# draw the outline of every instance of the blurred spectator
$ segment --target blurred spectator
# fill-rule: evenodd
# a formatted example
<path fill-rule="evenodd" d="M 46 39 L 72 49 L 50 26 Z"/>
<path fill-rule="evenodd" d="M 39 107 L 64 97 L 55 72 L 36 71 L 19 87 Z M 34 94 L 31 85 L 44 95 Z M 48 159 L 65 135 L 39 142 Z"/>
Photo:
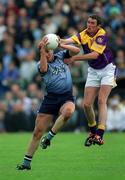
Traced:
<path fill-rule="evenodd" d="M 15 0 L 8 0 L 7 3 L 5 14 L 5 16 L 15 15 L 18 16 L 19 10 L 17 6 L 14 1 Z"/>
<path fill-rule="evenodd" d="M 116 59 L 115 59 L 117 66 L 117 83 L 120 89 L 121 88 L 125 88 L 125 54 L 123 50 L 121 49 L 122 50 L 118 50 L 116 54 Z"/>
<path fill-rule="evenodd" d="M 9 66 L 8 64 L 8 69 L 3 72 L 4 74 L 4 79 L 6 82 L 7 86 L 10 86 L 12 83 L 17 82 L 18 82 L 18 81 L 20 77 L 19 70 L 16 66 L 14 62 L 10 62 Z"/>
<path fill-rule="evenodd" d="M 35 1 L 36 0 L 24 0 L 24 5 L 27 11 L 28 17 L 33 18 L 35 18 L 36 14 Z"/>
<path fill-rule="evenodd" d="M 18 33 L 16 35 L 16 40 L 17 44 L 23 45 L 22 44 L 22 42 L 26 39 L 28 39 L 33 42 L 34 39 L 30 29 L 29 28 L 29 22 L 28 24 L 27 20 L 22 20 L 22 21 L 18 30 Z"/>
<path fill-rule="evenodd" d="M 5 12 L 5 8 L 6 9 L 3 3 L 1 2 L 2 0 L 0 2 L 0 16 L 4 16 Z"/>
<path fill-rule="evenodd" d="M 78 62 L 75 62 L 69 65 L 71 66 L 70 70 L 73 78 L 73 84 L 78 86 L 80 84 L 81 86 L 81 82 L 83 84 L 84 79 L 83 74 L 84 76 L 83 71 L 83 67 L 84 63 L 79 61 L 80 62 L 76 61 Z"/>
<path fill-rule="evenodd" d="M 27 92 L 29 97 L 33 98 L 37 96 L 38 88 L 36 83 L 30 83 L 27 88 Z"/>
<path fill-rule="evenodd" d="M 0 41 L 4 40 L 3 39 L 3 34 L 6 30 L 7 28 L 5 24 L 5 19 L 3 15 L 0 15 Z"/>
<path fill-rule="evenodd" d="M 42 32 L 40 28 L 39 27 L 38 21 L 34 20 L 36 19 L 31 19 L 33 20 L 30 20 L 30 25 L 29 23 L 31 31 L 31 32 L 35 42 L 36 41 L 37 41 L 41 39 L 42 37 Z"/>
<path fill-rule="evenodd" d="M 58 28 L 57 34 L 61 37 L 68 35 L 67 34 L 67 29 L 69 25 L 69 21 L 67 17 L 65 16 L 63 16 L 62 19 L 61 23 Z"/>
<path fill-rule="evenodd" d="M 2 94 L 3 96 L 3 94 L 5 90 L 4 87 L 5 89 L 4 82 L 4 74 L 3 70 L 2 63 L 0 63 L 0 98 Z"/>
<path fill-rule="evenodd" d="M 22 41 L 22 45 L 18 45 L 16 48 L 17 52 L 17 56 L 20 62 L 20 65 L 22 61 L 26 59 L 27 56 L 32 49 L 33 48 L 30 40 L 29 39 L 25 39 Z"/>
<path fill-rule="evenodd" d="M 117 14 L 117 15 L 120 14 L 120 13 L 122 10 L 121 4 L 116 1 L 118 0 L 109 0 L 109 2 L 107 2 L 104 8 L 104 16 L 107 18 L 111 17 L 112 15 Z"/>
<path fill-rule="evenodd" d="M 26 56 L 26 59 L 21 62 L 20 69 L 20 73 L 21 79 L 27 82 L 27 83 L 31 82 L 33 78 L 37 71 L 35 59 L 35 52 L 36 51 L 32 50 L 31 51 L 30 50 Z"/>
<path fill-rule="evenodd" d="M 5 116 L 4 112 L 0 110 L 0 133 L 3 132 L 5 132 L 4 121 L 4 116 Z"/>
<path fill-rule="evenodd" d="M 13 92 L 9 91 L 5 94 L 5 97 L 4 102 L 7 108 L 7 110 L 10 114 L 11 113 L 13 108 L 14 101 L 13 97 L 14 98 L 12 93 Z"/>
<path fill-rule="evenodd" d="M 52 22 L 51 17 L 52 16 L 46 16 L 44 19 L 44 24 L 43 22 L 42 28 L 45 34 L 54 33 L 58 32 L 57 31 L 57 25 Z"/>
<path fill-rule="evenodd" d="M 22 105 L 23 111 L 28 115 L 29 115 L 31 111 L 32 101 L 28 96 L 27 98 L 27 95 L 25 91 L 19 91 L 18 93 L 18 97 Z"/>
<path fill-rule="evenodd" d="M 106 124 L 106 127 L 107 131 L 119 131 L 123 130 L 123 123 L 121 123 L 125 120 L 122 119 L 122 112 L 120 106 L 120 100 L 119 96 L 116 96 L 115 94 L 115 96 L 110 99 L 109 98 L 108 111 L 108 116 Z"/>

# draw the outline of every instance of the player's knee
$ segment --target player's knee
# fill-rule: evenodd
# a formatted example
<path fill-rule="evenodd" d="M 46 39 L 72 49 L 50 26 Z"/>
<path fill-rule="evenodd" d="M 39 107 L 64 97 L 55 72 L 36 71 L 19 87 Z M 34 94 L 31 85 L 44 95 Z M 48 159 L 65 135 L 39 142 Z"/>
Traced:
<path fill-rule="evenodd" d="M 65 119 L 69 119 L 72 115 L 74 111 L 73 109 L 69 108 L 67 108 L 64 115 Z"/>
<path fill-rule="evenodd" d="M 98 100 L 98 105 L 105 104 L 106 104 L 106 101 L 101 97 L 99 97 Z"/>
<path fill-rule="evenodd" d="M 83 107 L 84 109 L 88 109 L 91 108 L 92 105 L 91 104 L 87 102 L 83 102 Z"/>

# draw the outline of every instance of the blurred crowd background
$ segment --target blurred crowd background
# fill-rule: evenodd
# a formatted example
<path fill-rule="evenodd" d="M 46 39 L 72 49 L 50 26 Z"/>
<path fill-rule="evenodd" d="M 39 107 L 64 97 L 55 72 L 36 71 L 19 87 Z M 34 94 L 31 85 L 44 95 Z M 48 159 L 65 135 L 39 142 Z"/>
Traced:
<path fill-rule="evenodd" d="M 107 131 L 125 131 L 125 0 L 57 0 L 23 0 L 19 1 L 15 0 L 0 0 L 0 132 L 12 132 L 33 131 L 37 110 L 42 100 L 44 93 L 45 93 L 41 78 L 38 73 L 36 65 L 39 59 L 38 44 L 43 35 L 50 33 L 55 33 L 62 38 L 66 38 L 83 30 L 86 26 L 87 17 L 91 14 L 95 13 L 102 17 L 103 21 L 103 26 L 106 30 L 109 38 L 109 44 L 114 56 L 114 60 L 118 68 L 117 75 L 117 82 L 118 86 L 112 91 L 108 101 L 108 113 L 107 126 L 106 124 Z M 76 62 L 70 66 L 73 79 L 73 85 L 74 94 L 76 97 L 76 111 L 63 131 L 80 131 L 84 130 L 87 131 L 87 125 L 84 113 L 81 104 L 83 96 L 83 92 L 87 74 L 87 62 Z M 98 119 L 98 111 L 95 112 Z M 95 110 L 97 107 L 96 102 L 95 104 Z"/>

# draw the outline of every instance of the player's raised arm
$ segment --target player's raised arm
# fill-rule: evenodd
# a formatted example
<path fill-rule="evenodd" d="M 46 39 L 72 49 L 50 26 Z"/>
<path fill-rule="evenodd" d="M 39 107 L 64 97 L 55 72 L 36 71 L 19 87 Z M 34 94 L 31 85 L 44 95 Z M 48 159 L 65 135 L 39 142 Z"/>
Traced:
<path fill-rule="evenodd" d="M 47 58 L 47 53 L 45 48 L 47 41 L 47 39 L 43 39 L 40 43 L 39 45 L 40 53 L 40 69 L 41 73 L 43 73 L 47 72 L 48 67 Z"/>

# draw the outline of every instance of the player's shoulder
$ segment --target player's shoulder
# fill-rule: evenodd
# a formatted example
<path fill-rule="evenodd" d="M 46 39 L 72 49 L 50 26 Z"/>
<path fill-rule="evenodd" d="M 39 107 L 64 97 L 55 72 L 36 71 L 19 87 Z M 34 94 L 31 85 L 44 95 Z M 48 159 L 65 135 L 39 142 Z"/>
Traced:
<path fill-rule="evenodd" d="M 108 40 L 106 33 L 106 31 L 102 28 L 100 28 L 97 33 L 95 37 L 96 37 L 96 43 L 100 45 L 106 45 L 106 44 Z"/>
<path fill-rule="evenodd" d="M 88 29 L 84 29 L 84 30 L 80 32 L 80 35 L 85 35 L 86 34 L 86 30 Z"/>
<path fill-rule="evenodd" d="M 101 36 L 106 35 L 106 31 L 102 28 L 100 28 L 97 33 L 97 36 L 103 35 Z"/>

